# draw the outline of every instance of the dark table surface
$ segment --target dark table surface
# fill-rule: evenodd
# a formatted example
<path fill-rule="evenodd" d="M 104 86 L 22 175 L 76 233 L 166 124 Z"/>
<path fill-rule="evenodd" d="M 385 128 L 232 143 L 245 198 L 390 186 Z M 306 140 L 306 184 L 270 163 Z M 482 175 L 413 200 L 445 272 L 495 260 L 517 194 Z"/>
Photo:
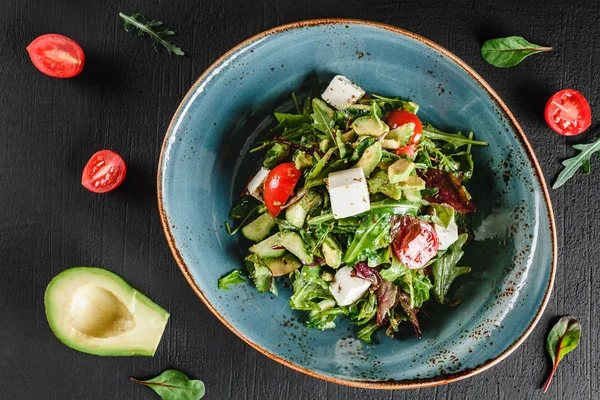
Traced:
<path fill-rule="evenodd" d="M 167 368 L 177 368 L 206 383 L 208 399 L 549 399 L 600 399 L 598 316 L 600 260 L 598 205 L 600 163 L 595 159 L 591 176 L 579 175 L 564 188 L 551 192 L 558 226 L 559 264 L 554 292 L 540 324 L 524 344 L 499 365 L 472 378 L 446 386 L 409 391 L 378 392 L 335 385 L 297 373 L 256 352 L 223 326 L 196 297 L 174 262 L 164 238 L 157 211 L 155 181 L 160 147 L 172 114 L 194 80 L 226 50 L 258 32 L 287 22 L 320 17 L 345 17 L 378 21 L 401 27 L 432 39 L 465 60 L 495 88 L 519 120 L 534 148 L 549 182 L 553 180 L 561 167 L 559 161 L 572 153 L 570 144 L 591 140 L 597 129 L 571 140 L 550 132 L 543 119 L 544 104 L 552 93 L 569 86 L 584 92 L 594 111 L 599 113 L 600 35 L 598 2 L 521 2 L 515 6 L 493 1 L 428 1 L 396 2 L 387 0 L 315 1 L 150 1 L 4 0 L 0 18 L 0 399 L 156 399 L 155 393 L 130 381 L 129 376 L 148 378 Z M 171 312 L 172 316 L 155 358 L 98 357 L 76 352 L 61 344 L 51 332 L 45 319 L 43 296 L 46 285 L 60 271 L 76 265 L 98 265 L 116 272 Z M 61 33 L 78 41 L 87 53 L 84 73 L 72 80 L 51 79 L 34 70 L 24 49 L 29 42 L 43 33 Z M 580 348 L 565 358 L 548 395 L 539 389 L 550 367 L 543 340 L 552 321 L 563 313 L 579 316 L 583 324 Z M 128 176 L 121 188 L 107 195 L 94 195 L 80 186 L 81 170 L 92 153 L 103 148 L 115 149 L 129 164 Z M 554 46 L 553 53 L 533 56 L 515 69 L 497 69 L 485 63 L 478 53 L 484 39 L 521 34 L 536 44 Z M 125 32 L 117 12 L 141 12 L 161 19 L 178 34 L 174 41 L 188 54 L 183 58 L 154 53 L 149 40 Z"/>

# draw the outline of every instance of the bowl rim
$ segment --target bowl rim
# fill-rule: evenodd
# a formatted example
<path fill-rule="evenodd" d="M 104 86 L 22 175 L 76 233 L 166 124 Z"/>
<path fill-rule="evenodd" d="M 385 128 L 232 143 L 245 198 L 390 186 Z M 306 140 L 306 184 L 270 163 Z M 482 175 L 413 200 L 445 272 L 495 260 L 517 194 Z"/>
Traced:
<path fill-rule="evenodd" d="M 524 132 L 512 113 L 500 97 L 484 79 L 459 57 L 435 42 L 407 30 L 382 23 L 357 19 L 337 18 L 321 18 L 294 22 L 274 27 L 252 36 L 230 49 L 210 65 L 191 86 L 172 117 L 163 142 L 158 165 L 157 183 L 158 208 L 165 236 L 172 253 L 182 273 L 196 294 L 213 314 L 233 333 L 256 350 L 270 358 L 292 369 L 310 376 L 330 382 L 359 388 L 395 390 L 400 389 L 413 389 L 443 385 L 470 377 L 489 369 L 505 359 L 523 343 L 531 333 L 539 321 L 549 301 L 553 287 L 557 265 L 557 235 L 553 208 L 545 179 L 536 156 Z M 319 373 L 286 360 L 249 340 L 224 318 L 207 299 L 195 281 L 178 249 L 168 221 L 163 202 L 162 182 L 164 157 L 169 140 L 173 134 L 177 120 L 204 79 L 234 53 L 251 44 L 272 35 L 286 31 L 320 25 L 361 25 L 383 29 L 416 40 L 441 53 L 462 68 L 481 86 L 504 113 L 509 121 L 534 168 L 534 172 L 542 189 L 548 212 L 552 242 L 552 261 L 550 277 L 543 300 L 535 316 L 523 334 L 503 352 L 475 367 L 455 373 L 424 379 L 373 381 L 345 379 Z"/>

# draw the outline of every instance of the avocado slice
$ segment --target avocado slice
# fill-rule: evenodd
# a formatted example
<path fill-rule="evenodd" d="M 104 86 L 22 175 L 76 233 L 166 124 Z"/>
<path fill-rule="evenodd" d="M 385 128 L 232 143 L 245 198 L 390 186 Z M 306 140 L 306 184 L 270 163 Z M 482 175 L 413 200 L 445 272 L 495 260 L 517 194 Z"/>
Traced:
<path fill-rule="evenodd" d="M 364 116 L 359 118 L 358 118 L 353 122 L 351 126 L 355 133 L 360 136 L 367 136 L 378 137 L 389 132 L 389 126 L 383 122 L 379 119 L 373 116 Z"/>
<path fill-rule="evenodd" d="M 402 182 L 406 181 L 415 168 L 415 164 L 413 162 L 403 159 L 399 159 L 392 164 L 388 169 L 388 175 L 390 183 L 395 183 Z"/>
<path fill-rule="evenodd" d="M 362 167 L 364 172 L 365 177 L 369 177 L 370 175 L 375 169 L 381 160 L 382 156 L 382 150 L 381 143 L 377 141 L 374 144 L 367 148 L 355 166 L 356 167 Z"/>
<path fill-rule="evenodd" d="M 44 300 L 47 319 L 51 329 L 57 338 L 66 345 L 81 352 L 104 356 L 153 356 L 159 344 L 170 314 L 132 287 L 118 275 L 104 269 L 92 267 L 74 267 L 66 270 L 54 277 L 47 287 Z"/>

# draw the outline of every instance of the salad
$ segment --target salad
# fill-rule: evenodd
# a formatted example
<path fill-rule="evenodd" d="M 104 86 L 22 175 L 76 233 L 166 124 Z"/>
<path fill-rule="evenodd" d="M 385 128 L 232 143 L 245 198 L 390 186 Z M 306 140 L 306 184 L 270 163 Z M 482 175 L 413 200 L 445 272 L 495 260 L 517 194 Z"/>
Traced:
<path fill-rule="evenodd" d="M 307 312 L 307 326 L 323 330 L 334 328 L 336 319 L 344 315 L 360 328 L 357 337 L 368 343 L 373 343 L 372 334 L 384 327 L 388 336 L 394 336 L 403 320 L 413 325 L 416 336 L 421 337 L 418 315 L 424 304 L 432 299 L 441 304 L 456 305 L 460 301 L 449 297 L 449 290 L 456 277 L 470 272 L 470 268 L 457 265 L 469 236 L 467 215 L 477 210 L 465 185 L 473 175 L 472 146 L 488 145 L 460 133 L 450 134 L 437 129 L 417 116 L 419 106 L 412 101 L 369 94 L 345 77 L 338 74 L 320 95 L 308 96 L 301 106 L 293 93 L 294 113 L 274 113 L 277 124 L 252 152 L 264 152 L 262 166 L 250 181 L 240 202 L 230 211 L 230 218 L 236 222 L 235 230 L 226 222 L 227 231 L 232 235 L 239 231 L 253 243 L 244 261 L 245 269 L 235 270 L 218 280 L 219 288 L 229 290 L 230 285 L 245 283 L 249 277 L 258 291 L 278 294 L 277 281 L 288 280 L 293 292 L 289 304 L 292 309 Z"/>

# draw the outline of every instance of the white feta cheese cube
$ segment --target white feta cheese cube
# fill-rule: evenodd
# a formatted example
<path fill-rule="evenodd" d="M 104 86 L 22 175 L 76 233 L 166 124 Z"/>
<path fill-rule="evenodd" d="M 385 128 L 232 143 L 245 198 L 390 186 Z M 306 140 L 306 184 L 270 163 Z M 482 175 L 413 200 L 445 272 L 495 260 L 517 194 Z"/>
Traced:
<path fill-rule="evenodd" d="M 458 240 L 458 229 L 454 217 L 453 217 L 450 223 L 446 229 L 442 225 L 433 224 L 438 237 L 438 250 L 445 250 L 451 245 Z"/>
<path fill-rule="evenodd" d="M 269 174 L 270 170 L 262 167 L 257 173 L 254 177 L 249 183 L 247 188 L 250 195 L 254 197 L 260 201 L 263 201 L 262 195 L 264 182 Z"/>
<path fill-rule="evenodd" d="M 369 210 L 370 204 L 367 182 L 362 167 L 357 167 L 346 170 L 330 173 L 328 179 L 328 189 L 334 218 L 338 219 L 353 216 Z"/>
<path fill-rule="evenodd" d="M 341 75 L 336 75 L 322 94 L 323 101 L 324 100 L 332 106 L 339 110 L 344 108 L 357 102 L 366 93 L 363 89 L 353 83 L 347 78 Z"/>
<path fill-rule="evenodd" d="M 353 268 L 348 266 L 346 266 L 339 269 L 336 273 L 333 282 L 331 282 L 329 288 L 338 305 L 343 306 L 349 305 L 355 302 L 363 296 L 369 288 L 372 283 L 368 280 L 351 276 Z"/>

